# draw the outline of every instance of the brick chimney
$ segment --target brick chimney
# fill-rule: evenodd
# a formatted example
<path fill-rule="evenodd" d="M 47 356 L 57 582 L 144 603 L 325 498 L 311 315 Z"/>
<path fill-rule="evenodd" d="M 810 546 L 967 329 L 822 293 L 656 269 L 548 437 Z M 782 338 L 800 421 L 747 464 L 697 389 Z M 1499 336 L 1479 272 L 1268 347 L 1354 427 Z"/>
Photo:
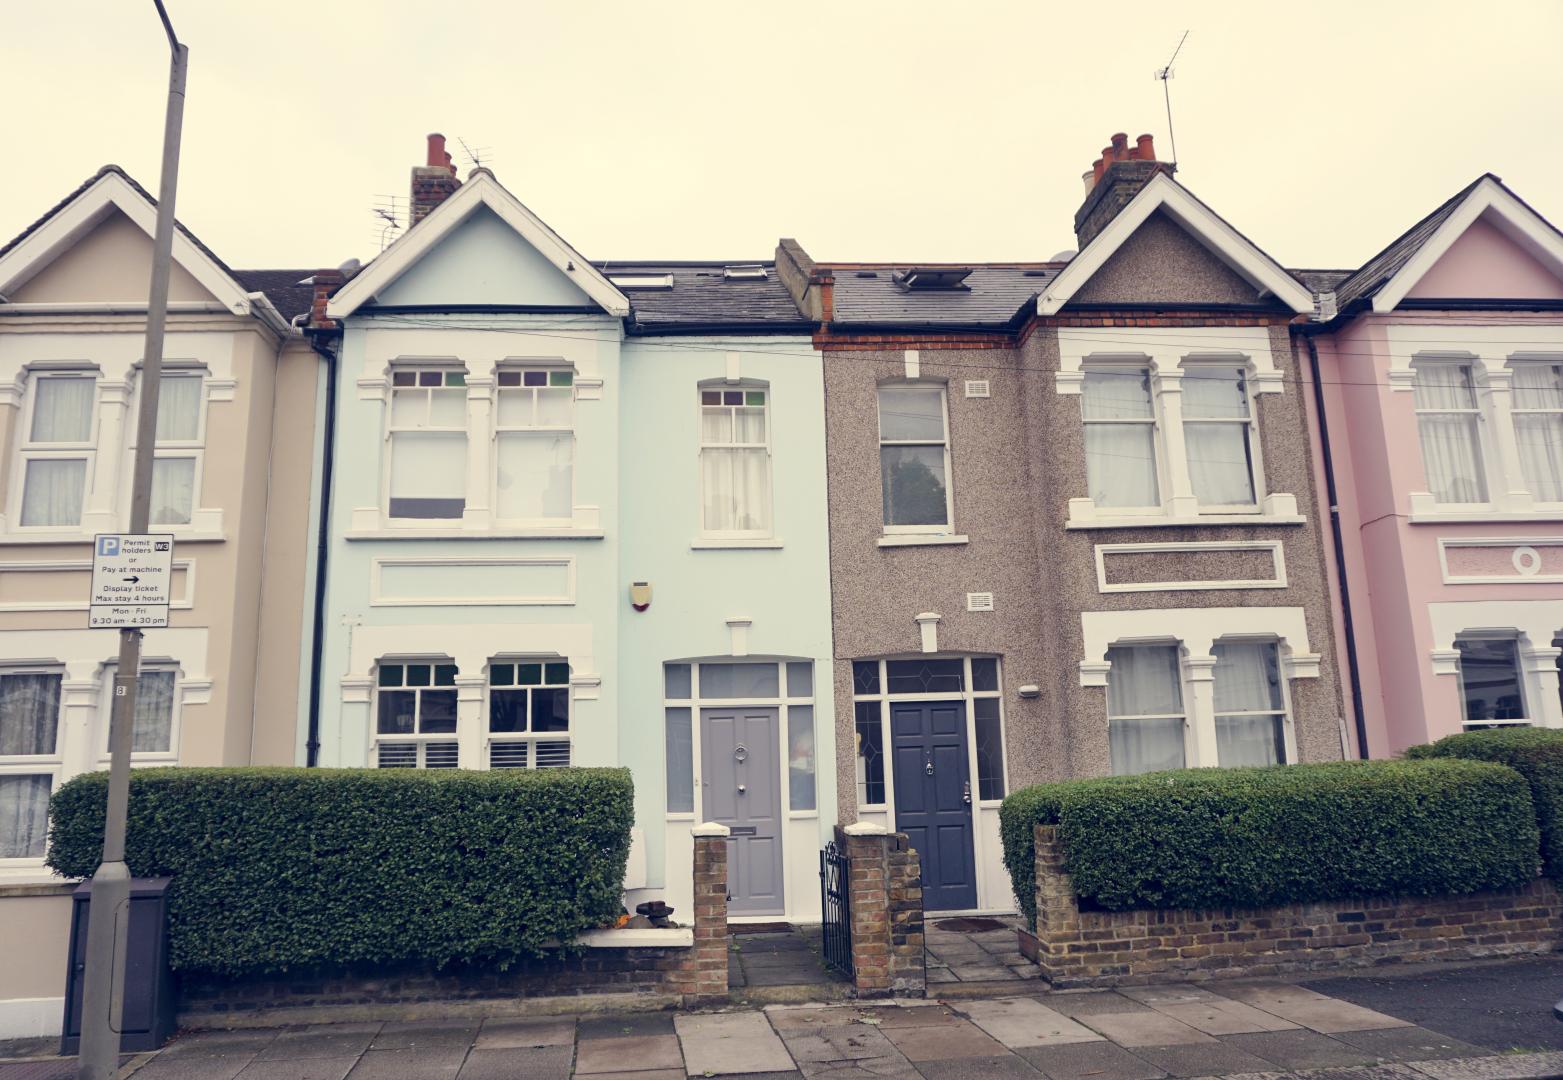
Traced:
<path fill-rule="evenodd" d="M 411 224 L 416 225 L 436 207 L 456 191 L 460 184 L 451 156 L 445 149 L 445 137 L 437 132 L 427 135 L 427 164 L 412 168 L 410 206 Z"/>
<path fill-rule="evenodd" d="M 1152 135 L 1139 135 L 1132 148 L 1125 133 L 1116 133 L 1084 176 L 1086 195 L 1074 221 L 1079 246 L 1082 250 L 1158 173 L 1173 174 L 1176 168 L 1174 164 L 1156 160 Z"/>

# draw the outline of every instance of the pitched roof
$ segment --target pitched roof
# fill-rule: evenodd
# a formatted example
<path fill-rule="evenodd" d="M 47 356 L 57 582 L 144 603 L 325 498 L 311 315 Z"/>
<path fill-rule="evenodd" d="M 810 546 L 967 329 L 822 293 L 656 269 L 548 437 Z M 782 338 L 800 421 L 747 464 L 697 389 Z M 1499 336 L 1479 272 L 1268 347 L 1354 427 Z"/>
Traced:
<path fill-rule="evenodd" d="M 1464 200 L 1489 174 L 1484 174 L 1451 197 L 1369 260 L 1335 287 L 1337 308 L 1342 311 L 1359 299 L 1369 298 L 1381 288 L 1420 250 L 1422 246 L 1455 211 Z"/>
<path fill-rule="evenodd" d="M 905 325 L 984 329 L 1005 329 L 1014 325 L 1021 313 L 1067 264 L 1061 261 L 1026 264 L 963 264 L 972 270 L 961 287 L 950 289 L 909 289 L 897 281 L 897 274 L 913 266 L 930 264 L 838 265 L 820 264 L 833 270 L 833 325 Z"/>
<path fill-rule="evenodd" d="M 1289 273 L 1305 285 L 1311 292 L 1320 293 L 1335 290 L 1340 283 L 1351 276 L 1355 272 L 1348 269 L 1288 269 Z"/>
<path fill-rule="evenodd" d="M 252 269 L 232 271 L 233 275 L 247 291 L 263 293 L 286 321 L 290 321 L 312 309 L 314 286 L 299 284 L 316 272 L 310 269 Z"/>
<path fill-rule="evenodd" d="M 636 334 L 695 332 L 723 329 L 739 331 L 806 332 L 815 326 L 798 308 L 787 288 L 776 274 L 774 261 L 753 260 L 744 262 L 636 261 L 630 262 L 606 261 L 593 263 L 611 281 L 626 275 L 670 275 L 672 288 L 644 289 L 621 287 L 630 302 L 628 332 Z M 766 270 L 764 279 L 730 279 L 723 273 L 727 267 L 758 266 Z"/>

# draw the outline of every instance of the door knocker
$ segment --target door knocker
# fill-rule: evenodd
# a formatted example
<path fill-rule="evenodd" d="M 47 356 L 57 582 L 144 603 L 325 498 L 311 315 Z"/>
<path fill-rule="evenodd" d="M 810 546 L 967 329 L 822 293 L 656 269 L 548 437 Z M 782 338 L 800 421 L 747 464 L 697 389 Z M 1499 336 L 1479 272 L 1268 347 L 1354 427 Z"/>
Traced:
<path fill-rule="evenodd" d="M 930 756 L 925 761 L 925 767 L 926 775 L 930 776 L 934 776 L 934 765 Z"/>
<path fill-rule="evenodd" d="M 746 746 L 740 744 L 735 748 L 734 755 L 735 761 L 742 763 L 747 761 L 748 751 Z"/>

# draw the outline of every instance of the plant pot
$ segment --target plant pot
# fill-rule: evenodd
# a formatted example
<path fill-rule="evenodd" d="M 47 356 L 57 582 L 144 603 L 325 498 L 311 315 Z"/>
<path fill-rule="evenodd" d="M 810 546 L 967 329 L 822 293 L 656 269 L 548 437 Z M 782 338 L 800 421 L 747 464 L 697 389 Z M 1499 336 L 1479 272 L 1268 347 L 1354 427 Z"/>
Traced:
<path fill-rule="evenodd" d="M 1020 953 L 1033 963 L 1040 963 L 1041 945 L 1040 940 L 1028 930 L 1022 927 L 1017 927 L 1016 931 L 1019 949 Z"/>

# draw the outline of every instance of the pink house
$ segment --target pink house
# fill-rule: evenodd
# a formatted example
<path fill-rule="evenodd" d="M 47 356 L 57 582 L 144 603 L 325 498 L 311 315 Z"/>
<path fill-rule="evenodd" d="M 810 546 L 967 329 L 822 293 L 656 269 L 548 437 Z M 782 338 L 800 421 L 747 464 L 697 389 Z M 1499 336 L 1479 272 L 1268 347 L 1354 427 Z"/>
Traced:
<path fill-rule="evenodd" d="M 1563 640 L 1563 234 L 1492 175 L 1483 175 L 1350 275 L 1320 275 L 1322 322 L 1297 336 L 1310 393 L 1321 518 L 1333 519 L 1338 547 L 1329 575 L 1344 632 L 1336 636 L 1347 678 L 1347 705 L 1375 758 L 1470 728 L 1512 724 L 1563 727 L 1558 661 Z"/>

